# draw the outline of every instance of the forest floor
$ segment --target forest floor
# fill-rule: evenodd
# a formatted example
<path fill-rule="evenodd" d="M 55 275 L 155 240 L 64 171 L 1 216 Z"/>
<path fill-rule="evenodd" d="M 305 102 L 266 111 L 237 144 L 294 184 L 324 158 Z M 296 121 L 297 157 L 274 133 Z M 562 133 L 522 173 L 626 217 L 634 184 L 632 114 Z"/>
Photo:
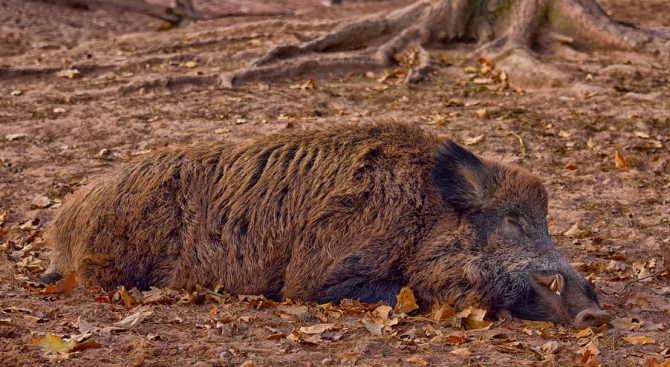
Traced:
<path fill-rule="evenodd" d="M 138 14 L 90 11 L 25 0 L 0 0 L 0 364 L 10 366 L 49 364 L 56 359 L 69 366 L 113 365 L 286 366 L 349 365 L 370 366 L 429 365 L 561 365 L 654 366 L 670 359 L 670 207 L 670 64 L 628 53 L 576 53 L 569 59 L 547 56 L 542 59 L 582 81 L 576 88 L 530 91 L 514 90 L 480 75 L 480 64 L 461 65 L 475 45 L 430 51 L 440 63 L 427 82 L 405 86 L 395 76 L 365 73 L 310 80 L 289 80 L 224 89 L 212 83 L 218 75 L 241 68 L 278 44 L 294 44 L 332 30 L 333 22 L 406 5 L 405 1 L 360 3 L 345 0 L 343 7 L 325 7 L 318 1 L 257 2 L 298 10 L 294 16 L 224 18 L 160 30 L 161 22 Z M 376 305 L 277 304 L 255 297 L 228 296 L 206 291 L 155 290 L 144 294 L 77 287 L 62 295 L 36 286 L 48 255 L 40 235 L 64 200 L 87 181 L 145 153 L 170 144 L 198 145 L 211 141 L 244 141 L 280 130 L 310 128 L 332 124 L 371 121 L 388 118 L 404 120 L 439 135 L 455 139 L 486 158 L 522 166 L 540 176 L 549 191 L 550 234 L 571 263 L 593 282 L 604 306 L 618 317 L 608 326 L 580 331 L 546 323 L 496 320 L 482 329 L 466 329 L 466 314 L 437 321 L 432 314 L 396 314 Z M 615 19 L 649 27 L 670 29 L 670 1 L 602 0 L 601 4 Z"/>

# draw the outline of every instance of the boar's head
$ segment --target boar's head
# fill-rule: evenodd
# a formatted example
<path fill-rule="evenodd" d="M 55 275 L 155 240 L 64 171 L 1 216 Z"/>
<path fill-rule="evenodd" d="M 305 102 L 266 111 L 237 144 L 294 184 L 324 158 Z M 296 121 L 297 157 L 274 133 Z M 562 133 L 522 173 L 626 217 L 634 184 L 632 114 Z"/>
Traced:
<path fill-rule="evenodd" d="M 467 150 L 452 142 L 445 142 L 436 155 L 432 178 L 443 199 L 455 212 L 459 222 L 457 229 L 450 234 L 447 240 L 450 244 L 442 249 L 443 259 L 451 262 L 450 266 L 459 265 L 458 284 L 459 289 L 453 291 L 453 286 L 447 286 L 446 296 L 453 298 L 458 293 L 466 295 L 456 302 L 476 304 L 494 310 L 509 312 L 514 317 L 530 320 L 547 320 L 582 328 L 609 322 L 610 315 L 601 309 L 594 289 L 579 273 L 572 268 L 554 245 L 548 232 L 547 218 L 547 192 L 538 178 L 524 170 L 481 160 Z"/>

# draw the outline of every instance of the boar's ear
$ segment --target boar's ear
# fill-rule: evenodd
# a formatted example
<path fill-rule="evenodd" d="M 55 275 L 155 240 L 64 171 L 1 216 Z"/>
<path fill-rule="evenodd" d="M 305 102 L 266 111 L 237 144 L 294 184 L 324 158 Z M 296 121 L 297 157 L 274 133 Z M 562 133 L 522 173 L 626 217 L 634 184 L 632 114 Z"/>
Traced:
<path fill-rule="evenodd" d="M 435 157 L 435 165 L 432 172 L 433 182 L 437 187 L 446 203 L 462 214 L 469 209 L 480 207 L 484 204 L 486 194 L 484 186 L 486 174 L 486 165 L 477 157 L 472 153 L 452 141 L 448 140 L 442 144 Z"/>

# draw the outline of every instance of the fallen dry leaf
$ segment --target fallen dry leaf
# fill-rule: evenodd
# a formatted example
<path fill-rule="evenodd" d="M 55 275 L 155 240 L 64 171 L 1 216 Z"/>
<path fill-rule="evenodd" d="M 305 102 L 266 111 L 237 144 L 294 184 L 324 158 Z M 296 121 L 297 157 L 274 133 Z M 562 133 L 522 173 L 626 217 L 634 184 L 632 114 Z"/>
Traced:
<path fill-rule="evenodd" d="M 0 319 L 0 326 L 13 327 L 18 327 L 19 325 L 15 323 L 13 323 L 11 319 Z"/>
<path fill-rule="evenodd" d="M 403 77 L 400 79 L 404 80 L 404 77 L 408 74 L 406 70 L 402 69 L 397 69 L 395 70 L 390 72 L 384 75 L 377 79 L 378 83 L 383 83 L 387 81 L 389 79 L 393 77 L 399 77 L 397 78 Z"/>
<path fill-rule="evenodd" d="M 73 79 L 81 77 L 82 75 L 80 71 L 76 69 L 63 69 L 65 70 L 58 71 L 56 74 L 57 77 Z"/>
<path fill-rule="evenodd" d="M 40 195 L 36 195 L 32 202 L 31 203 L 30 209 L 32 210 L 37 209 L 42 209 L 47 207 L 52 204 L 52 200 L 45 196 Z"/>
<path fill-rule="evenodd" d="M 305 83 L 301 84 L 298 84 L 290 86 L 290 89 L 307 90 L 311 90 L 315 88 L 315 79 L 311 78 L 313 79 L 308 79 Z"/>
<path fill-rule="evenodd" d="M 77 286 L 77 279 L 76 281 L 77 274 L 75 270 L 64 275 L 65 276 L 54 284 L 49 284 L 45 290 L 37 293 L 40 295 L 59 294 L 67 293 Z"/>
<path fill-rule="evenodd" d="M 379 324 L 367 319 L 364 319 L 361 321 L 363 325 L 370 333 L 374 335 L 381 336 L 382 334 L 383 325 Z"/>
<path fill-rule="evenodd" d="M 347 362 L 351 364 L 353 366 L 356 361 L 356 360 L 360 355 L 360 353 L 351 352 L 349 353 L 344 353 L 340 354 L 340 356 L 343 361 L 343 362 Z"/>
<path fill-rule="evenodd" d="M 650 135 L 648 133 L 641 131 L 634 131 L 634 135 L 637 137 L 644 139 L 650 139 Z"/>
<path fill-rule="evenodd" d="M 494 82 L 495 81 L 491 78 L 479 77 L 480 78 L 475 78 L 472 80 L 473 84 L 480 85 L 484 85 L 493 84 Z"/>
<path fill-rule="evenodd" d="M 463 141 L 464 145 L 470 146 L 473 145 L 477 144 L 483 141 L 484 139 L 484 134 L 483 134 L 470 138 L 466 139 Z"/>
<path fill-rule="evenodd" d="M 407 362 L 418 365 L 422 365 L 424 366 L 428 365 L 428 363 L 424 358 L 417 356 L 415 356 L 408 359 L 407 358 Z"/>
<path fill-rule="evenodd" d="M 619 169 L 627 169 L 628 167 L 628 165 L 626 161 L 619 151 L 616 151 L 614 160 L 615 162 L 615 167 Z"/>
<path fill-rule="evenodd" d="M 6 140 L 10 142 L 13 141 L 22 139 L 28 136 L 24 133 L 15 133 L 13 134 L 8 134 L 5 136 Z"/>
<path fill-rule="evenodd" d="M 655 323 L 647 321 L 643 321 L 642 324 L 641 331 L 649 332 L 652 331 L 660 331 L 664 329 L 665 329 L 665 324 L 661 323 Z"/>
<path fill-rule="evenodd" d="M 549 341 L 541 346 L 541 350 L 545 353 L 550 354 L 558 354 L 563 348 L 563 344 L 559 341 Z"/>
<path fill-rule="evenodd" d="M 593 331 L 591 327 L 590 327 L 585 328 L 585 329 L 577 331 L 573 336 L 575 338 L 582 338 L 587 337 L 593 335 Z"/>
<path fill-rule="evenodd" d="M 387 305 L 384 305 L 377 307 L 373 312 L 374 315 L 379 317 L 383 320 L 387 320 L 388 319 L 393 308 Z"/>
<path fill-rule="evenodd" d="M 582 365 L 590 367 L 591 366 L 595 367 L 600 366 L 600 364 L 597 360 L 595 356 L 591 354 L 590 350 L 587 349 L 583 354 L 581 360 Z"/>
<path fill-rule="evenodd" d="M 578 352 L 586 354 L 588 350 L 589 354 L 594 356 L 600 354 L 600 351 L 597 344 L 592 340 L 591 340 Z"/>
<path fill-rule="evenodd" d="M 486 328 L 490 326 L 492 322 L 483 320 L 486 314 L 486 310 L 474 308 L 470 306 L 459 313 L 456 316 L 461 318 L 464 325 L 466 325 L 469 330 L 473 330 Z"/>
<path fill-rule="evenodd" d="M 142 291 L 142 295 L 144 299 L 143 304 L 168 304 L 174 301 L 168 296 L 164 290 L 156 287 L 151 287 L 150 291 Z"/>
<path fill-rule="evenodd" d="M 278 340 L 283 338 L 286 337 L 286 334 L 282 332 L 278 332 L 278 333 L 273 334 L 267 337 L 268 340 Z"/>
<path fill-rule="evenodd" d="M 642 325 L 642 323 L 632 321 L 632 319 L 628 317 L 624 318 L 618 318 L 610 322 L 614 327 L 621 330 L 632 331 L 639 331 L 639 330 Z"/>
<path fill-rule="evenodd" d="M 407 287 L 403 287 L 400 292 L 396 297 L 397 299 L 397 303 L 395 307 L 395 312 L 399 314 L 400 313 L 409 313 L 420 308 L 416 302 L 413 291 Z"/>
<path fill-rule="evenodd" d="M 113 324 L 119 327 L 128 329 L 140 323 L 147 318 L 153 315 L 153 310 L 147 310 L 145 311 L 140 309 L 136 313 L 131 315 L 120 321 Z"/>
<path fill-rule="evenodd" d="M 480 117 L 478 118 L 486 119 L 490 118 L 490 114 L 488 110 L 486 109 L 479 109 L 475 111 L 476 116 Z M 482 137 L 483 139 L 483 135 L 481 135 Z"/>
<path fill-rule="evenodd" d="M 578 237 L 582 236 L 586 234 L 586 231 L 580 228 L 578 222 L 576 222 L 569 230 L 562 234 L 567 237 Z"/>
<path fill-rule="evenodd" d="M 38 338 L 34 338 L 31 343 L 44 349 L 48 352 L 53 353 L 69 352 L 77 343 L 73 341 L 65 342 L 62 337 L 57 336 L 47 333 L 44 337 Z"/>
<path fill-rule="evenodd" d="M 94 341 L 90 340 L 79 344 L 77 344 L 68 352 L 75 352 L 91 348 L 100 348 L 103 346 L 102 345 Z"/>
<path fill-rule="evenodd" d="M 111 327 L 106 327 L 101 330 L 100 331 L 100 336 L 107 337 L 108 337 L 114 333 L 125 332 L 128 330 L 126 328 L 118 327 L 113 327 L 109 326 Z"/>
<path fill-rule="evenodd" d="M 513 338 L 510 338 L 510 336 L 504 333 L 498 333 L 496 334 L 495 334 L 490 337 L 490 341 L 493 343 L 498 343 L 515 341 L 514 340 Z"/>
<path fill-rule="evenodd" d="M 466 338 L 463 332 L 457 332 L 447 335 L 445 338 L 445 343 L 450 344 L 461 344 L 466 342 Z"/>
<path fill-rule="evenodd" d="M 472 355 L 468 348 L 459 348 L 452 350 L 450 353 L 454 355 L 469 357 Z"/>
<path fill-rule="evenodd" d="M 379 92 L 387 91 L 386 90 L 390 88 L 389 87 L 388 85 L 380 85 L 382 86 L 378 86 L 368 87 L 367 89 Z"/>
<path fill-rule="evenodd" d="M 490 69 L 494 69 L 495 68 L 495 64 L 490 60 L 482 57 L 478 59 L 478 63 L 479 63 L 481 67 L 486 67 Z"/>
<path fill-rule="evenodd" d="M 118 291 L 121 298 L 127 308 L 130 308 L 139 304 L 126 290 L 122 285 L 121 290 Z"/>
<path fill-rule="evenodd" d="M 440 303 L 442 304 L 434 304 L 433 307 L 433 312 L 432 317 L 435 321 L 439 321 L 453 316 L 455 315 L 455 311 L 449 304 L 445 303 Z"/>
<path fill-rule="evenodd" d="M 282 313 L 288 316 L 301 316 L 308 312 L 308 308 L 306 306 L 288 305 L 284 305 L 282 304 L 277 306 L 277 309 Z"/>
<path fill-rule="evenodd" d="M 4 224 L 6 221 L 9 215 L 9 210 L 5 210 L 1 215 L 0 213 L 0 226 Z"/>
<path fill-rule="evenodd" d="M 328 323 L 329 324 L 319 324 L 307 327 L 302 327 L 299 329 L 301 333 L 308 334 L 320 334 L 334 329 L 336 325 L 332 324 Z"/>
<path fill-rule="evenodd" d="M 670 367 L 670 358 L 666 359 L 661 363 L 659 364 L 658 360 L 656 358 L 652 358 L 652 359 L 649 364 L 648 367 Z"/>
<path fill-rule="evenodd" d="M 655 344 L 657 340 L 644 336 L 638 336 L 634 337 L 623 337 L 622 339 L 632 344 L 636 345 Z"/>

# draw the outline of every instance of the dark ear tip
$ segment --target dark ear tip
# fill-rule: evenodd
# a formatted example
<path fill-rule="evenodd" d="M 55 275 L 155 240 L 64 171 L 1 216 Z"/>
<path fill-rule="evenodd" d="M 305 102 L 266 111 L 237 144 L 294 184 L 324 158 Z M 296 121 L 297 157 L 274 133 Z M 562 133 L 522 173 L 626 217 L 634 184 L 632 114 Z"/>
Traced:
<path fill-rule="evenodd" d="M 486 174 L 485 164 L 481 160 L 468 150 L 451 140 L 445 140 L 441 145 L 435 156 L 435 163 L 432 174 L 434 183 L 437 187 L 445 201 L 458 212 L 462 213 L 470 208 L 476 207 L 482 204 L 482 192 L 483 184 Z"/>
<path fill-rule="evenodd" d="M 467 165 L 473 167 L 479 167 L 483 165 L 482 161 L 467 149 L 458 144 L 452 140 L 449 139 L 443 142 L 437 154 L 437 164 L 439 165 L 443 164 L 456 163 L 460 165 Z"/>

